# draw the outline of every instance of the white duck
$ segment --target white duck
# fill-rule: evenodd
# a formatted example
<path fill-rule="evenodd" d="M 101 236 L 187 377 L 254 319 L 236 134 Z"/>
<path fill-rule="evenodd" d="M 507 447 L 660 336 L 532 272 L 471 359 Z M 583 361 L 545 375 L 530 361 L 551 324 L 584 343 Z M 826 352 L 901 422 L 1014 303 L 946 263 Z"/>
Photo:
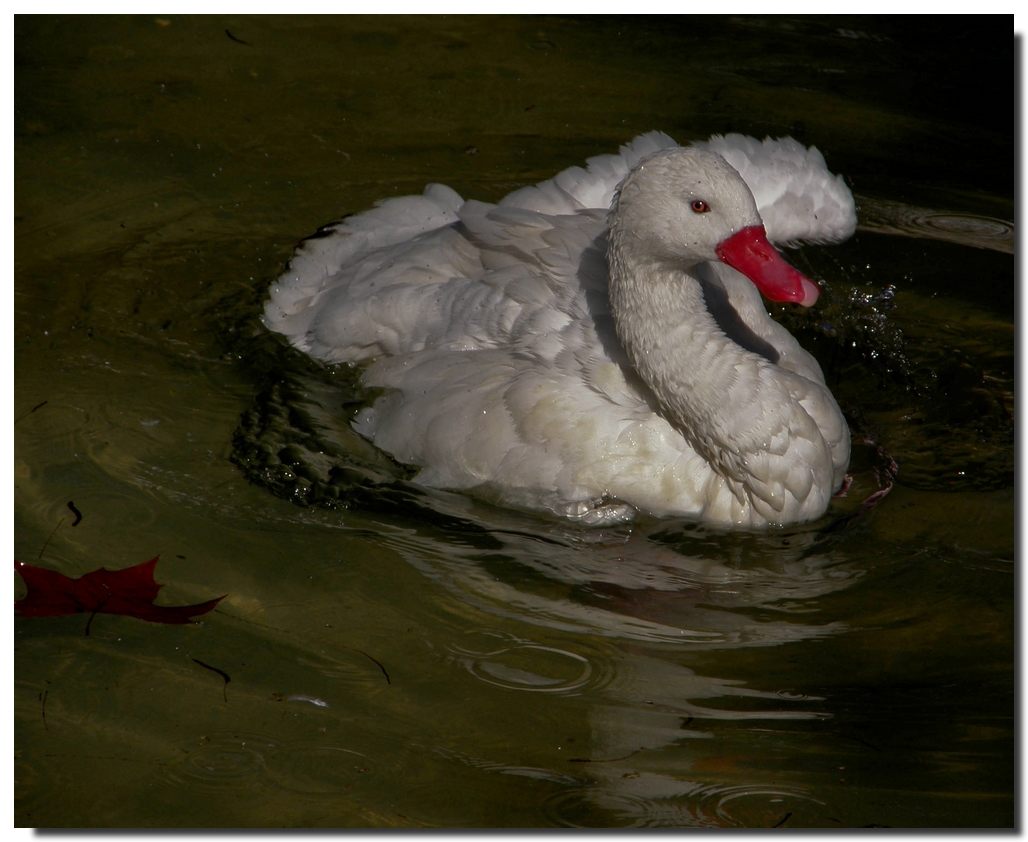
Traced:
<path fill-rule="evenodd" d="M 601 523 L 631 518 L 637 510 L 657 516 L 687 516 L 715 524 L 752 527 L 805 521 L 821 516 L 844 479 L 850 452 L 849 430 L 815 360 L 765 311 L 758 289 L 770 299 L 812 305 L 819 288 L 786 263 L 768 242 L 841 241 L 855 231 L 854 199 L 840 177 L 830 175 L 819 152 L 789 139 L 762 142 L 734 134 L 684 148 L 656 131 L 608 154 L 508 196 L 496 205 L 467 201 L 443 185 L 428 185 L 423 195 L 388 199 L 304 242 L 271 292 L 263 320 L 300 350 L 327 363 L 371 361 L 362 382 L 387 391 L 353 420 L 354 428 L 401 462 L 422 468 L 414 480 L 426 486 L 468 490 L 497 503 Z"/>

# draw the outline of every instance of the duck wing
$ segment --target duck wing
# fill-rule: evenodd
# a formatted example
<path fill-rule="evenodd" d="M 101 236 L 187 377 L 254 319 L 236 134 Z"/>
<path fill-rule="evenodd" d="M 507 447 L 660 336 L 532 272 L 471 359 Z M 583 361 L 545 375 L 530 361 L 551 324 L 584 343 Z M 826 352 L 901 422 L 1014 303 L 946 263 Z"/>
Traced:
<path fill-rule="evenodd" d="M 856 212 L 853 198 L 841 175 L 833 175 L 828 169 L 822 154 L 813 146 L 807 148 L 792 138 L 758 140 L 735 133 L 723 136 L 714 134 L 708 141 L 694 142 L 692 146 L 720 154 L 738 171 L 753 194 L 769 240 L 777 245 L 786 246 L 801 243 L 836 243 L 851 237 L 856 228 Z"/>

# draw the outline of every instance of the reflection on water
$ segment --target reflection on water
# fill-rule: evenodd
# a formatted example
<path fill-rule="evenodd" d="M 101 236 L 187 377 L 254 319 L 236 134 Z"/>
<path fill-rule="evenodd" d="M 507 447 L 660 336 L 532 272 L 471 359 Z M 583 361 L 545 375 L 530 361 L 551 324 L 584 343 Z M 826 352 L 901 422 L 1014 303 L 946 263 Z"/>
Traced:
<path fill-rule="evenodd" d="M 64 617 L 15 621 L 15 823 L 39 826 L 747 827 L 1008 826 L 1013 822 L 1013 235 L 1007 122 L 973 109 L 1008 65 L 1006 29 L 949 32 L 941 22 L 764 18 L 623 23 L 606 19 L 18 19 L 16 23 L 15 556 L 75 576 L 160 555 L 163 605 L 229 596 L 197 625 L 167 628 L 113 615 Z M 826 286 L 815 312 L 774 311 L 817 357 L 854 430 L 853 489 L 818 523 L 764 533 L 724 534 L 684 522 L 647 520 L 594 531 L 411 485 L 409 472 L 356 436 L 347 421 L 369 399 L 353 370 L 315 366 L 259 326 L 261 299 L 297 240 L 329 220 L 438 180 L 489 201 L 656 127 L 684 140 L 727 131 L 794 136 L 819 146 L 860 195 L 861 231 L 838 249 L 802 248 L 788 257 Z M 859 512 L 889 457 L 899 464 L 894 490 L 872 512 Z"/>
<path fill-rule="evenodd" d="M 563 546 L 550 539 L 542 543 L 526 536 L 492 533 L 504 542 L 499 552 L 465 551 L 407 539 L 396 547 L 415 566 L 485 611 L 554 629 L 579 630 L 614 639 L 672 643 L 678 646 L 706 648 L 771 645 L 834 634 L 846 627 L 842 622 L 802 622 L 803 603 L 844 587 L 861 572 L 848 564 L 824 558 L 797 559 L 774 570 L 758 567 L 741 569 L 720 559 L 687 556 L 639 537 L 615 546 Z M 752 611 L 761 608 L 772 611 L 775 619 L 755 618 Z M 553 597 L 553 581 L 575 586 Z"/>

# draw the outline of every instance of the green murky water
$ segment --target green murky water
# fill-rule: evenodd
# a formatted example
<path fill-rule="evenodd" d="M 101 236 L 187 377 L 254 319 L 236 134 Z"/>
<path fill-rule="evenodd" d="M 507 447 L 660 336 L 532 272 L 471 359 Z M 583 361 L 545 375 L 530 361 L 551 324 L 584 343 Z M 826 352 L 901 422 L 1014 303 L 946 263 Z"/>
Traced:
<path fill-rule="evenodd" d="M 228 597 L 195 626 L 156 625 L 110 614 L 86 615 L 14 620 L 15 824 L 30 826 L 484 826 L 1011 827 L 1014 820 L 1014 332 L 1012 44 L 1009 19 L 952 21 L 855 19 L 187 18 L 17 18 L 15 25 L 15 558 L 77 576 L 101 566 L 124 568 L 160 554 L 161 605 Z M 257 318 L 265 291 L 302 235 L 378 199 L 442 180 L 467 196 L 491 201 L 656 127 L 683 141 L 725 131 L 794 136 L 819 147 L 857 193 L 862 230 L 842 247 L 794 251 L 790 258 L 828 286 L 814 313 L 779 312 L 818 358 L 853 425 L 899 463 L 896 487 L 870 515 L 852 516 L 888 458 L 870 444 L 854 448 L 855 492 L 818 524 L 761 535 L 720 535 L 683 522 L 642 521 L 615 531 L 588 531 L 414 488 L 347 430 L 346 414 L 361 397 L 349 373 L 322 370 L 262 331 Z"/>

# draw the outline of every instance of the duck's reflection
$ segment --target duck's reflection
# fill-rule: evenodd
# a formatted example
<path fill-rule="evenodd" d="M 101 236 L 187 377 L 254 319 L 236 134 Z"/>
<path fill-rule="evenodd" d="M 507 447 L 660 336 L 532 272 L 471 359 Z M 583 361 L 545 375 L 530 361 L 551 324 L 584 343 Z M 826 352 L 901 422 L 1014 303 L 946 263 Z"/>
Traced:
<path fill-rule="evenodd" d="M 536 631 L 517 637 L 499 630 L 477 629 L 451 655 L 476 677 L 514 692 L 544 692 L 588 697 L 589 746 L 574 746 L 543 778 L 573 776 L 577 782 L 549 800 L 546 808 L 555 822 L 576 826 L 641 826 L 645 825 L 770 826 L 802 815 L 804 824 L 830 824 L 827 806 L 798 786 L 783 785 L 751 759 L 753 728 L 772 733 L 790 722 L 825 720 L 824 699 L 710 674 L 686 665 L 690 653 L 776 646 L 843 633 L 844 621 L 819 621 L 818 600 L 855 582 L 863 570 L 817 532 L 741 537 L 672 531 L 666 526 L 650 537 L 641 529 L 602 534 L 547 531 L 531 534 L 511 515 L 495 513 L 490 534 L 503 546 L 486 549 L 429 540 L 415 530 L 394 530 L 386 540 L 423 572 L 481 610 Z M 726 745 L 721 730 L 735 722 L 751 739 L 733 748 Z M 468 503 L 440 496 L 432 504 L 453 514 Z"/>

